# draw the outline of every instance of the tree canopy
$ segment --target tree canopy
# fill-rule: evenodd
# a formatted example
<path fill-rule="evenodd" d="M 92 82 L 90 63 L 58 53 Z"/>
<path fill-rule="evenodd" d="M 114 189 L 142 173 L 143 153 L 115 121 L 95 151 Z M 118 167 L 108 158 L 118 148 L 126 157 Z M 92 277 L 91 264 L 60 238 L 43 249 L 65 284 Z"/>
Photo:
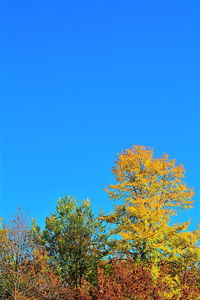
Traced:
<path fill-rule="evenodd" d="M 114 201 L 113 211 L 106 215 L 93 213 L 91 205 L 88 199 L 80 202 L 70 196 L 63 197 L 58 200 L 55 212 L 47 216 L 44 228 L 40 228 L 33 219 L 31 228 L 23 213 L 19 210 L 14 218 L 9 222 L 3 222 L 0 228 L 0 298 L 4 299 L 25 300 L 66 300 L 141 300 L 146 299 L 153 300 L 193 300 L 200 299 L 200 248 L 198 243 L 200 236 L 200 229 L 189 231 L 189 222 L 179 223 L 172 222 L 172 217 L 184 210 L 193 207 L 193 199 L 194 191 L 185 183 L 183 166 L 177 164 L 175 160 L 169 158 L 166 154 L 159 158 L 155 158 L 153 150 L 143 146 L 134 146 L 119 154 L 113 169 L 115 182 L 106 188 L 109 198 Z"/>
<path fill-rule="evenodd" d="M 200 256 L 199 248 L 195 246 L 200 236 L 200 231 L 198 230 L 191 232 L 187 230 L 189 222 L 172 225 L 170 217 L 176 214 L 180 209 L 191 208 L 193 204 L 192 198 L 194 194 L 193 189 L 189 188 L 184 181 L 184 169 L 182 165 L 176 165 L 176 160 L 170 160 L 166 154 L 159 158 L 154 158 L 152 150 L 142 146 L 136 146 L 125 151 L 119 155 L 117 160 L 113 169 L 113 173 L 116 180 L 116 184 L 109 185 L 106 190 L 110 198 L 121 203 L 114 206 L 114 211 L 102 218 L 108 222 L 116 226 L 111 230 L 111 234 L 118 234 L 122 238 L 115 240 L 114 247 L 121 251 L 129 251 L 136 259 L 145 260 L 157 260 L 164 259 L 170 261 L 178 260 L 186 264 L 195 260 Z"/>
<path fill-rule="evenodd" d="M 51 259 L 52 264 L 55 265 L 57 270 L 64 280 L 68 278 L 75 286 L 81 286 L 83 276 L 94 283 L 95 279 L 95 273 L 97 266 L 97 261 L 105 255 L 106 249 L 106 236 L 105 229 L 101 221 L 94 217 L 89 200 L 85 200 L 79 206 L 77 200 L 70 196 L 66 196 L 58 200 L 58 204 L 56 208 L 56 212 L 47 217 L 45 228 L 40 234 L 40 238 L 41 242 L 45 247 Z M 36 238 L 39 232 L 35 223 L 33 228 Z"/>

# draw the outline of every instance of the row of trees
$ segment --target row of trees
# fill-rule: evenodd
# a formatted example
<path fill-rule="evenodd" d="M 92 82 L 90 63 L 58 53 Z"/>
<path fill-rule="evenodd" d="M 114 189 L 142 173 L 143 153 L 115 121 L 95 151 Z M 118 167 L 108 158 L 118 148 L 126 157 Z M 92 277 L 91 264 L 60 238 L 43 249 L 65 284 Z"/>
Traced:
<path fill-rule="evenodd" d="M 120 154 L 113 169 L 116 183 L 109 186 L 106 190 L 110 198 L 115 201 L 114 209 L 109 215 L 101 214 L 95 217 L 89 201 L 85 200 L 80 204 L 72 197 L 67 196 L 58 200 L 56 211 L 46 218 L 45 228 L 41 229 L 33 219 L 31 229 L 27 221 L 20 210 L 10 224 L 2 224 L 0 231 L 0 299 L 15 299 L 109 299 L 183 299 L 200 299 L 200 249 L 198 243 L 200 236 L 200 230 L 188 231 L 188 222 L 180 224 L 172 224 L 171 217 L 179 211 L 193 206 L 193 191 L 183 182 L 184 172 L 183 166 L 178 166 L 174 160 L 169 160 L 168 156 L 164 155 L 160 158 L 153 158 L 153 150 L 140 146 L 135 146 Z"/>

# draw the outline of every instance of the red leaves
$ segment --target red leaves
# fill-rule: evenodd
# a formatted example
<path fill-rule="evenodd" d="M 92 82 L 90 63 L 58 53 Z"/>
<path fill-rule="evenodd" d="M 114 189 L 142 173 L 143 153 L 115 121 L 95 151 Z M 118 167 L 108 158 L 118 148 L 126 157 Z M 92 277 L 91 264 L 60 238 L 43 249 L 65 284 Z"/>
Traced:
<path fill-rule="evenodd" d="M 135 264 L 131 260 L 125 261 L 121 260 L 115 261 L 113 260 L 111 264 L 111 268 L 109 272 L 104 271 L 103 269 L 99 270 L 99 274 L 98 278 L 99 282 L 99 286 L 97 299 L 110 299 L 114 300 L 121 299 L 151 299 L 150 297 L 156 296 L 155 285 L 149 270 L 142 266 Z"/>
<path fill-rule="evenodd" d="M 99 269 L 98 276 L 98 287 L 95 292 L 95 300 L 125 300 L 129 299 L 142 300 L 146 299 L 149 300 L 161 300 L 165 299 L 182 300 L 186 300 L 199 299 L 200 295 L 200 272 L 197 266 L 193 266 L 187 270 L 181 270 L 164 262 L 159 268 L 159 274 L 156 279 L 152 274 L 150 265 L 145 265 L 139 264 L 130 260 L 125 261 L 123 260 L 113 260 L 110 265 L 109 271 L 107 271 L 103 268 Z M 177 281 L 174 277 L 178 277 Z"/>

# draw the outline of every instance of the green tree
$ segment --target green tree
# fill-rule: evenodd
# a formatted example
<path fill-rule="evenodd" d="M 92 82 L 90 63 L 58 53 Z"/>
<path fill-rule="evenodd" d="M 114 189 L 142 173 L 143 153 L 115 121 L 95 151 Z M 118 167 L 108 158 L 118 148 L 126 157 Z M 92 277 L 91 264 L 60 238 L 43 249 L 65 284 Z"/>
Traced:
<path fill-rule="evenodd" d="M 97 273 L 97 267 L 98 261 L 106 254 L 105 246 L 106 238 L 105 229 L 102 225 L 101 221 L 94 217 L 88 200 L 83 201 L 80 206 L 78 203 L 73 197 L 67 196 L 58 200 L 56 212 L 46 218 L 46 223 L 45 228 L 42 232 L 35 222 L 32 229 L 35 237 L 39 243 L 43 243 L 50 257 L 50 261 L 56 268 L 62 279 L 69 282 L 76 287 L 80 287 L 83 279 L 85 279 L 95 284 Z"/>

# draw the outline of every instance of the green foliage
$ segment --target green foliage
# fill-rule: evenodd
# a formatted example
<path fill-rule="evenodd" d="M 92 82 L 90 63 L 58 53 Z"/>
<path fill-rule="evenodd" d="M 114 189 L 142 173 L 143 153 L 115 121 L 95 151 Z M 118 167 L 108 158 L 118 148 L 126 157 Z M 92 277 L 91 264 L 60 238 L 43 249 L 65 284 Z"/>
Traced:
<path fill-rule="evenodd" d="M 20 300 L 63 300 L 67 299 L 92 300 L 137 300 L 141 299 L 158 300 L 193 300 L 200 299 L 200 267 L 199 263 L 200 251 L 198 244 L 200 230 L 188 231 L 189 222 L 181 224 L 172 224 L 169 219 L 179 210 L 192 207 L 193 203 L 193 190 L 183 182 L 184 172 L 183 166 L 177 166 L 175 160 L 169 160 L 167 155 L 157 158 L 153 158 L 153 151 L 141 146 L 136 146 L 120 154 L 113 170 L 116 180 L 116 184 L 110 185 L 107 190 L 110 198 L 119 202 L 111 213 L 107 215 L 95 217 L 92 211 L 90 203 L 87 199 L 80 204 L 73 197 L 67 196 L 58 200 L 56 211 L 46 218 L 45 228 L 41 229 L 33 219 L 31 231 L 26 219 L 20 210 L 11 222 L 0 227 L 0 298 Z"/>
<path fill-rule="evenodd" d="M 96 279 L 96 270 L 98 262 L 106 253 L 105 247 L 106 238 L 105 229 L 100 221 L 93 215 L 90 204 L 88 200 L 83 201 L 80 206 L 79 206 L 77 201 L 72 197 L 67 196 L 58 200 L 58 204 L 55 213 L 46 218 L 46 226 L 42 233 L 36 224 L 33 225 L 33 231 L 37 240 L 44 244 L 50 257 L 51 264 L 55 266 L 58 272 L 61 276 L 63 280 L 70 282 L 76 286 L 81 286 L 83 277 L 91 282 L 95 283 Z"/>

